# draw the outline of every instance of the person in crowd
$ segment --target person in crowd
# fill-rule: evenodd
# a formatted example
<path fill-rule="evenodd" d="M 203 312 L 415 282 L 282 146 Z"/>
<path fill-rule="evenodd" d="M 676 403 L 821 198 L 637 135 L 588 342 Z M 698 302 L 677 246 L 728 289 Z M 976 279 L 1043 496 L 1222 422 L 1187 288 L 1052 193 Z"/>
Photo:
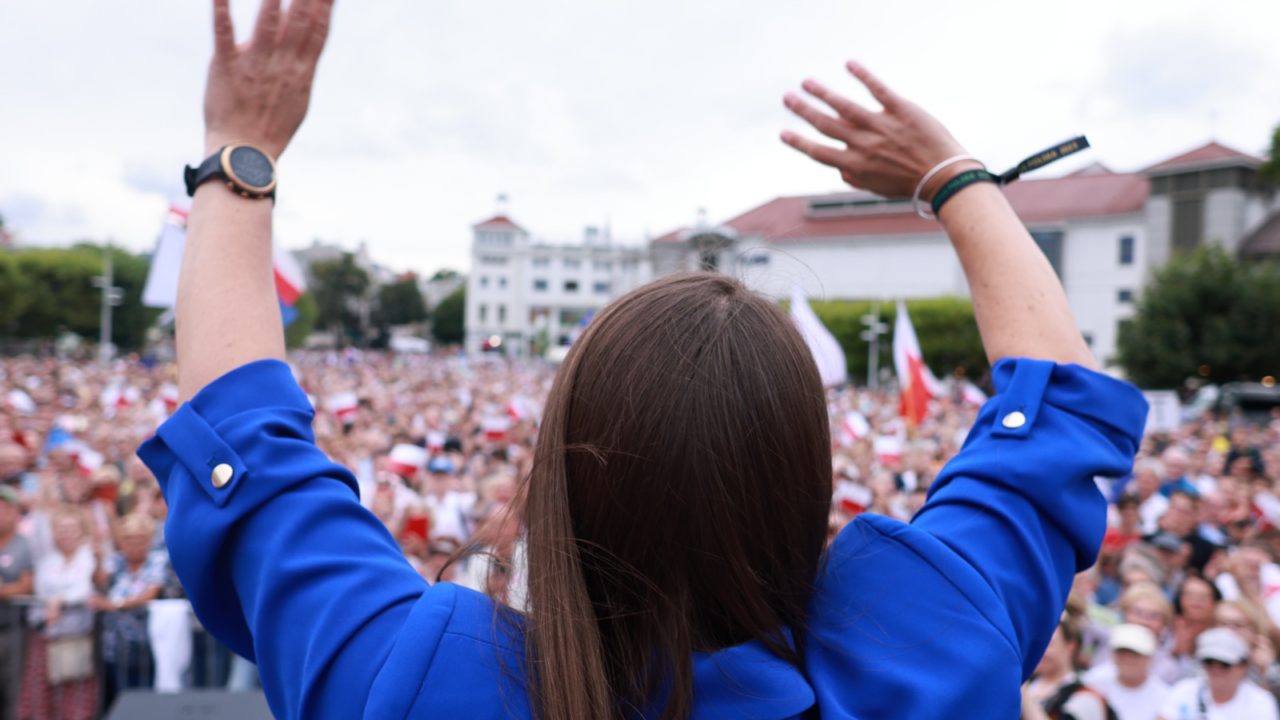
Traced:
<path fill-rule="evenodd" d="M 1195 655 L 1203 671 L 1203 675 L 1182 680 L 1171 689 L 1159 715 L 1160 720 L 1176 720 L 1205 718 L 1209 720 L 1280 720 L 1280 714 L 1275 697 L 1249 680 L 1249 647 L 1239 634 L 1227 628 L 1211 628 L 1197 637 Z"/>
<path fill-rule="evenodd" d="M 1190 574 L 1185 577 L 1176 590 L 1173 603 L 1174 617 L 1171 628 L 1173 641 L 1172 651 L 1174 660 L 1181 668 L 1179 679 L 1192 676 L 1196 673 L 1197 660 L 1195 656 L 1196 640 L 1200 634 L 1213 626 L 1215 606 L 1222 597 L 1216 586 L 1199 575 Z"/>
<path fill-rule="evenodd" d="M 1108 720 L 1114 712 L 1101 692 L 1085 684 L 1077 673 L 1078 657 L 1082 637 L 1080 619 L 1069 612 L 1064 612 L 1062 619 L 1042 657 L 1033 677 L 1027 687 L 1029 697 L 1040 704 L 1048 717 L 1057 720 L 1068 718 L 1072 720 Z"/>
<path fill-rule="evenodd" d="M 34 564 L 29 542 L 17 530 L 22 511 L 20 495 L 11 485 L 0 485 L 0 719 L 12 720 L 16 717 L 19 683 L 22 674 L 21 657 L 21 606 L 12 602 L 13 598 L 32 594 L 34 587 Z"/>
<path fill-rule="evenodd" d="M 1239 634 L 1249 647 L 1249 677 L 1257 684 L 1275 694 L 1280 690 L 1280 664 L 1277 660 L 1276 647 L 1272 637 L 1276 629 L 1264 610 L 1252 602 L 1243 598 L 1235 600 L 1225 600 L 1217 604 L 1214 616 L 1215 626 L 1228 628 Z"/>
<path fill-rule="evenodd" d="M 1152 659 L 1157 650 L 1157 636 L 1146 626 L 1125 622 L 1112 628 L 1109 639 L 1111 660 L 1093 667 L 1082 676 L 1083 684 L 1101 693 L 1120 720 L 1155 720 L 1163 704 L 1170 687 L 1151 672 Z"/>
<path fill-rule="evenodd" d="M 103 613 L 101 650 L 104 663 L 104 706 L 109 706 L 121 689 L 151 687 L 155 664 L 150 651 L 147 630 L 147 604 L 160 597 L 168 580 L 168 560 L 165 552 L 153 550 L 154 522 L 148 514 L 136 513 L 124 518 L 119 525 L 118 544 L 119 552 L 104 559 L 95 574 L 95 584 L 100 592 L 89 599 L 89 606 Z"/>
<path fill-rule="evenodd" d="M 53 511 L 49 517 L 54 548 L 37 562 L 34 575 L 35 595 L 42 604 L 31 609 L 30 623 L 32 631 L 28 632 L 18 716 L 23 720 L 90 720 L 96 712 L 98 699 L 98 680 L 94 665 L 93 612 L 89 606 L 96 563 L 90 520 L 83 508 L 65 507 Z"/>
<path fill-rule="evenodd" d="M 527 548 L 528 593 L 519 610 L 449 583 L 429 584 L 406 562 L 392 534 L 356 500 L 356 479 L 313 444 L 311 405 L 287 365 L 270 276 L 271 203 L 228 191 L 224 182 L 196 185 L 180 282 L 176 336 L 180 395 L 189 399 L 140 450 L 170 501 L 170 553 L 204 626 L 239 653 L 255 657 L 272 711 L 284 718 L 445 716 L 570 718 L 800 716 L 925 717 L 952 706 L 978 717 L 1010 717 L 1020 708 L 1020 686 L 1052 638 L 1074 575 L 1092 562 L 1106 526 L 1106 502 L 1093 478 L 1127 474 L 1139 445 L 1147 407 L 1135 388 L 1098 373 L 1053 271 L 997 187 L 937 120 L 855 64 L 850 69 L 881 104 L 871 111 L 812 82 L 804 86 L 830 113 L 790 94 L 786 106 L 838 144 L 830 147 L 789 132 L 783 141 L 871 192 L 930 200 L 943 184 L 959 182 L 937 214 L 965 269 L 998 391 L 979 413 L 962 450 L 933 478 L 928 500 L 909 523 L 863 513 L 823 552 L 832 495 L 831 416 L 811 352 L 777 305 L 720 273 L 675 274 L 637 289 L 598 313 L 573 345 L 547 396 L 531 460 L 494 451 L 472 457 L 479 478 L 499 462 L 526 462 L 529 473 L 498 534 Z M 232 145 L 268 164 L 284 150 L 304 118 L 332 2 L 264 3 L 248 43 L 236 45 L 227 0 L 215 0 L 215 51 L 206 91 L 207 154 Z M 480 409 L 477 444 L 500 443 L 510 430 L 488 421 L 502 412 L 490 395 L 464 403 Z M 490 593 L 510 596 L 514 584 L 490 582 Z"/>

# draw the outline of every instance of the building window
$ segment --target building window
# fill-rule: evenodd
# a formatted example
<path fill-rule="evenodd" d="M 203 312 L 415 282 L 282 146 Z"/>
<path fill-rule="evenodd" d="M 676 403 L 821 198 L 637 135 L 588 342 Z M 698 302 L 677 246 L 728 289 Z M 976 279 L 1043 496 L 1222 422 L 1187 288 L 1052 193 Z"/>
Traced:
<path fill-rule="evenodd" d="M 487 306 L 484 304 L 480 304 L 478 307 L 478 317 L 480 322 L 483 323 L 487 321 Z"/>
<path fill-rule="evenodd" d="M 578 292 L 579 286 L 579 282 L 576 280 L 565 280 L 563 286 L 564 292 L 569 293 L 574 293 Z"/>
<path fill-rule="evenodd" d="M 1063 276 L 1062 270 L 1063 256 L 1063 231 L 1030 231 L 1033 239 L 1049 261 L 1060 281 Z"/>
<path fill-rule="evenodd" d="M 533 267 L 538 268 L 546 268 L 550 266 L 550 258 L 546 256 L 533 256 L 532 263 Z"/>
<path fill-rule="evenodd" d="M 507 278 L 504 276 L 499 276 L 498 279 L 498 287 L 501 289 L 505 289 L 507 286 Z"/>
<path fill-rule="evenodd" d="M 769 265 L 769 254 L 762 252 L 758 253 L 739 255 L 738 262 L 743 265 Z"/>
<path fill-rule="evenodd" d="M 719 254 L 716 250 L 705 250 L 700 253 L 700 270 L 713 272 L 718 270 Z"/>
<path fill-rule="evenodd" d="M 479 276 L 479 286 L 482 288 L 487 288 L 489 284 L 489 280 L 488 276 Z"/>
<path fill-rule="evenodd" d="M 1201 243 L 1203 231 L 1203 199 L 1199 196 L 1175 199 L 1173 205 L 1173 214 L 1172 243 L 1174 251 L 1185 251 L 1193 249 Z"/>
<path fill-rule="evenodd" d="M 1134 261 L 1135 239 L 1132 235 L 1126 235 L 1119 238 L 1119 264 L 1123 266 L 1133 265 Z"/>
<path fill-rule="evenodd" d="M 581 265 L 581 261 L 576 258 L 565 258 L 562 260 L 564 269 L 575 270 L 579 269 Z"/>
<path fill-rule="evenodd" d="M 505 323 L 506 319 L 506 306 L 500 303 L 497 307 L 497 321 L 500 325 Z"/>
<path fill-rule="evenodd" d="M 608 282 L 598 281 L 593 284 L 593 292 L 597 294 L 608 294 L 610 291 L 610 283 Z"/>
<path fill-rule="evenodd" d="M 1122 304 L 1131 304 L 1133 301 L 1133 291 L 1130 289 L 1120 289 L 1117 293 L 1117 301 Z"/>
<path fill-rule="evenodd" d="M 598 260 L 593 263 L 594 270 L 601 272 L 611 272 L 613 268 L 613 264 L 611 261 L 603 260 Z"/>
<path fill-rule="evenodd" d="M 508 262 L 508 258 L 504 256 L 482 255 L 480 258 L 480 264 L 488 266 L 505 266 Z"/>
<path fill-rule="evenodd" d="M 533 279 L 533 290 L 536 292 L 543 292 L 547 291 L 548 287 L 548 281 L 545 279 Z"/>

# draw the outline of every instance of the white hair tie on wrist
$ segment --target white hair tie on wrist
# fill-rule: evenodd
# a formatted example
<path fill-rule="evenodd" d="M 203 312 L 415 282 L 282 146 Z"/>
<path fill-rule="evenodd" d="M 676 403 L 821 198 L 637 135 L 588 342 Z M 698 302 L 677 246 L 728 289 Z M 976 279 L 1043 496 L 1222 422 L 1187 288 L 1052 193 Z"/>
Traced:
<path fill-rule="evenodd" d="M 928 182 L 944 169 L 954 164 L 965 161 L 970 161 L 980 162 L 973 155 L 961 154 L 946 159 L 936 165 L 923 176 L 916 188 L 912 198 L 913 208 L 918 216 L 927 220 L 936 219 L 934 213 L 926 207 L 922 207 L 920 195 Z"/>

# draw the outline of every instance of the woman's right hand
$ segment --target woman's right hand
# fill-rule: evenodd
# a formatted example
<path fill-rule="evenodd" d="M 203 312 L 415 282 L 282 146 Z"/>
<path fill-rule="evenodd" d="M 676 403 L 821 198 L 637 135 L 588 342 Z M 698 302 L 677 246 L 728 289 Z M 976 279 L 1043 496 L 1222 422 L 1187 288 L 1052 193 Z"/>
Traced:
<path fill-rule="evenodd" d="M 215 53 L 209 68 L 204 105 L 207 151 L 212 152 L 226 144 L 245 143 L 255 145 L 276 159 L 293 137 L 306 115 L 317 64 L 327 36 L 334 0 L 293 0 L 282 14 L 280 0 L 263 0 L 251 39 L 245 44 L 236 45 L 228 0 L 214 0 Z"/>
<path fill-rule="evenodd" d="M 784 142 L 818 162 L 836 168 L 844 181 L 855 187 L 887 197 L 911 197 L 921 179 L 941 161 L 966 153 L 964 149 L 941 123 L 916 104 L 900 96 L 859 64 L 850 61 L 847 68 L 870 92 L 883 108 L 878 112 L 871 111 L 812 80 L 803 81 L 803 89 L 836 112 L 834 117 L 813 106 L 797 94 L 787 93 L 783 103 L 818 131 L 845 146 L 841 148 L 816 142 L 786 130 L 781 136 Z M 940 176 L 921 196 L 926 199 L 946 180 Z M 948 175 L 980 164 L 951 165 Z"/>

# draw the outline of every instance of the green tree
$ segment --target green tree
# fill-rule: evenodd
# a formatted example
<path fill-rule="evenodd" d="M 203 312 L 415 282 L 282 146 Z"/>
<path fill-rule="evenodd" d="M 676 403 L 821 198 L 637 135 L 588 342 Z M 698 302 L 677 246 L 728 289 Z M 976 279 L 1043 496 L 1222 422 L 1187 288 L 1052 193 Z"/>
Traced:
<path fill-rule="evenodd" d="M 446 268 L 436 271 L 429 279 L 429 281 L 435 281 L 448 279 L 456 277 L 460 274 L 458 271 Z"/>
<path fill-rule="evenodd" d="M 907 307 L 918 337 L 925 360 L 931 369 L 941 377 L 959 372 L 976 381 L 986 378 L 989 368 L 973 314 L 972 305 L 967 299 L 943 297 L 907 301 Z M 836 338 L 844 351 L 851 382 L 865 383 L 868 367 L 868 343 L 860 337 L 865 328 L 861 319 L 872 312 L 873 303 L 869 301 L 812 301 L 814 311 Z M 877 315 L 891 330 L 880 338 L 878 362 L 880 368 L 892 371 L 892 331 L 896 317 L 896 303 L 879 302 Z"/>
<path fill-rule="evenodd" d="M 311 274 L 314 280 L 311 290 L 317 307 L 317 323 L 324 328 L 338 331 L 345 337 L 350 337 L 355 331 L 363 329 L 360 310 L 370 286 L 370 279 L 366 271 L 357 265 L 352 253 L 344 253 L 341 257 L 331 261 L 318 262 L 311 266 Z"/>
<path fill-rule="evenodd" d="M 432 334 L 441 343 L 447 344 L 454 343 L 461 343 L 465 336 L 465 320 L 466 290 L 465 284 L 439 302 L 433 315 Z"/>
<path fill-rule="evenodd" d="M 290 348 L 298 348 L 303 346 L 314 329 L 318 313 L 318 309 L 314 298 L 311 292 L 304 292 L 293 305 L 297 315 L 292 323 L 285 328 L 286 345 Z"/>
<path fill-rule="evenodd" d="M 10 256 L 23 281 L 21 310 L 9 325 L 14 334 L 25 337 L 52 337 L 64 330 L 96 339 L 100 327 L 101 291 L 93 282 L 103 273 L 104 251 L 102 247 L 86 243 L 70 248 L 51 248 L 23 250 Z M 141 297 L 149 267 L 148 260 L 113 247 L 112 252 L 113 284 L 122 290 L 121 304 L 112 309 L 112 341 L 123 349 L 137 349 L 143 345 L 147 331 L 161 311 L 143 307 Z M 0 278 L 0 287 L 8 284 Z M 7 292 L 0 288 L 0 296 Z"/>
<path fill-rule="evenodd" d="M 416 275 L 410 275 L 396 282 L 384 285 L 378 289 L 376 319 L 377 325 L 403 325 L 411 323 L 421 322 L 427 319 L 427 310 L 424 299 L 419 289 Z"/>
<path fill-rule="evenodd" d="M 23 314 L 31 300 L 29 283 L 22 274 L 14 256 L 7 253 L 0 253 L 0 334 L 8 334 L 19 317 Z"/>
<path fill-rule="evenodd" d="M 1274 183 L 1280 184 L 1280 125 L 1278 125 L 1273 132 L 1267 159 L 1259 169 L 1259 175 L 1265 179 L 1269 180 Z"/>
<path fill-rule="evenodd" d="M 1280 266 L 1273 263 L 1241 263 L 1219 246 L 1201 248 L 1192 253 L 1177 255 L 1155 274 L 1139 300 L 1134 317 L 1121 325 L 1118 340 L 1118 361 L 1134 382 L 1143 387 L 1180 387 L 1188 377 L 1199 375 L 1214 383 L 1257 379 L 1280 371 L 1280 279 Z"/>

